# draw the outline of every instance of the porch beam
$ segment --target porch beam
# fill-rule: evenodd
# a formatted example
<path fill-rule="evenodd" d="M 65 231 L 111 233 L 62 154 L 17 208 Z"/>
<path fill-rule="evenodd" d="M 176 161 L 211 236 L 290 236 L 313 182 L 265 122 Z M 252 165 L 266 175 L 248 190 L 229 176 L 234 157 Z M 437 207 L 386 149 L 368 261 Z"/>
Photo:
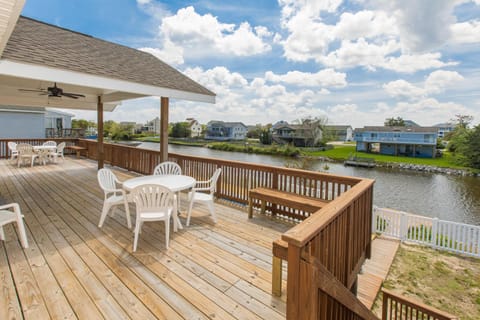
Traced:
<path fill-rule="evenodd" d="M 168 159 L 168 118 L 169 98 L 167 97 L 161 97 L 160 102 L 161 100 L 160 121 L 160 158 L 161 162 L 167 161 Z"/>
<path fill-rule="evenodd" d="M 102 169 L 104 166 L 104 141 L 103 137 L 104 129 L 103 123 L 104 125 L 103 118 L 103 103 L 101 97 L 102 96 L 98 96 L 97 105 L 97 153 L 98 169 Z"/>

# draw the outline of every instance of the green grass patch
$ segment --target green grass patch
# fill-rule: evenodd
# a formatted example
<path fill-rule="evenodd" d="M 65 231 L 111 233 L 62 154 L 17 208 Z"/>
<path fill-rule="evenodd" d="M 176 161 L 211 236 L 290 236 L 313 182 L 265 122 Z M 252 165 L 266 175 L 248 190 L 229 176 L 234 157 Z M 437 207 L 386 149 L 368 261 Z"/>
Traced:
<path fill-rule="evenodd" d="M 402 163 L 432 166 L 459 169 L 468 169 L 455 163 L 453 158 L 450 153 L 446 152 L 439 158 L 421 158 L 398 156 L 383 155 L 379 154 L 362 152 L 355 152 L 355 145 L 335 145 L 333 149 L 324 151 L 306 152 L 304 153 L 313 156 L 327 157 L 334 160 L 343 161 L 347 159 L 352 155 L 356 155 L 357 157 L 372 158 L 378 163 Z"/>

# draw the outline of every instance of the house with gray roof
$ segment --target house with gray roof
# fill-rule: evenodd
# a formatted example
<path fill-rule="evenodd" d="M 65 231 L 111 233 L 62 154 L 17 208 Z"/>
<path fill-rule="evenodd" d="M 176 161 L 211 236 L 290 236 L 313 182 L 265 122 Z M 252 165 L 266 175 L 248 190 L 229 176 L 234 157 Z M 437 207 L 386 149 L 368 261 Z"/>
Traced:
<path fill-rule="evenodd" d="M 205 135 L 205 139 L 212 140 L 224 141 L 233 140 L 245 140 L 248 129 L 246 125 L 241 122 L 230 122 L 218 121 L 214 120 L 207 123 L 207 126 Z"/>
<path fill-rule="evenodd" d="M 395 126 L 366 126 L 368 127 L 354 129 L 354 139 L 356 142 L 356 151 L 370 152 L 375 151 L 381 154 L 397 156 L 405 156 L 431 158 L 435 158 L 438 128 L 434 127 L 417 127 Z"/>

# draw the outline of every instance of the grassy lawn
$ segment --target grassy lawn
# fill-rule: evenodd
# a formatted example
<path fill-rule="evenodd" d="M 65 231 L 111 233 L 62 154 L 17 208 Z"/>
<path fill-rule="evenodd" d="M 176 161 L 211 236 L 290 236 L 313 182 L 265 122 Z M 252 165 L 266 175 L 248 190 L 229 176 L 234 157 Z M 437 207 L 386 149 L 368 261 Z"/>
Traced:
<path fill-rule="evenodd" d="M 470 258 L 460 256 L 419 246 L 409 245 L 401 245 L 386 280 L 383 285 L 387 289 L 419 301 L 454 315 L 462 319 L 480 319 L 480 259 Z M 381 310 L 381 293 L 372 309 L 378 314 Z"/>
<path fill-rule="evenodd" d="M 376 162 L 383 163 L 405 163 L 423 165 L 428 165 L 440 167 L 444 167 L 462 169 L 467 169 L 454 163 L 450 153 L 444 153 L 441 158 L 420 158 L 397 156 L 384 155 L 362 152 L 356 152 L 354 145 L 344 144 L 346 145 L 335 145 L 333 149 L 325 151 L 307 152 L 306 154 L 313 156 L 321 156 L 330 158 L 336 160 L 345 160 L 351 155 L 356 153 L 357 157 L 373 158 Z"/>

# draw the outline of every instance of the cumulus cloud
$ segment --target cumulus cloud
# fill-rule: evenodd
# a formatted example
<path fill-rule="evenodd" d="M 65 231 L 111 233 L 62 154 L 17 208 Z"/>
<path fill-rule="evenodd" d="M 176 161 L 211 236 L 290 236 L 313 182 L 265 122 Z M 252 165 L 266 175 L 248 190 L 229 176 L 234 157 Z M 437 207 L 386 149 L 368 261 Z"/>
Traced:
<path fill-rule="evenodd" d="M 467 1 L 435 0 L 418 1 L 414 0 L 396 0 L 391 2 L 373 1 L 368 2 L 358 1 L 365 9 L 354 12 L 339 12 L 341 1 L 304 1 L 282 0 L 278 2 L 282 8 L 282 27 L 289 33 L 280 43 L 284 49 L 284 56 L 289 60 L 303 62 L 313 60 L 320 64 L 335 68 L 353 68 L 361 66 L 369 70 L 385 69 L 404 73 L 408 73 L 454 65 L 456 63 L 442 61 L 439 52 L 427 52 L 433 49 L 437 49 L 450 41 L 461 43 L 479 42 L 479 21 L 456 22 L 454 14 L 454 6 Z M 375 3 L 375 10 L 368 10 L 367 5 Z"/>
<path fill-rule="evenodd" d="M 391 2 L 395 9 L 395 16 L 398 22 L 400 33 L 401 42 L 407 52 L 420 52 L 435 49 L 444 44 L 449 37 L 451 32 L 449 26 L 456 21 L 453 14 L 453 10 L 456 4 L 453 0 L 424 0 L 420 1 L 414 0 L 395 0 Z"/>
<path fill-rule="evenodd" d="M 480 43 L 480 20 L 475 20 L 473 21 L 469 21 L 455 24 L 451 25 L 450 29 L 452 36 L 452 41 L 457 44 L 476 43 Z"/>
<path fill-rule="evenodd" d="M 340 68 L 349 68 L 361 66 L 371 69 L 381 66 L 385 56 L 398 50 L 398 43 L 393 40 L 391 40 L 386 43 L 379 45 L 368 43 L 365 39 L 361 38 L 356 41 L 350 41 L 348 40 L 342 41 L 341 47 L 325 56 L 318 57 L 317 60 L 325 65 Z"/>
<path fill-rule="evenodd" d="M 183 49 L 185 56 L 193 56 L 197 57 L 206 56 L 216 56 L 220 54 L 238 56 L 247 56 L 265 53 L 271 50 L 271 46 L 264 39 L 273 36 L 266 27 L 259 26 L 252 28 L 248 22 L 242 23 L 238 26 L 221 22 L 215 17 L 210 14 L 201 15 L 197 13 L 193 7 L 189 6 L 178 10 L 176 14 L 163 19 L 160 28 L 160 36 L 164 42 Z"/>
<path fill-rule="evenodd" d="M 453 66 L 458 65 L 458 62 L 453 61 L 449 62 L 442 62 L 440 53 L 426 53 L 424 54 L 405 54 L 398 57 L 388 57 L 379 65 L 383 68 L 399 72 L 406 73 L 413 73 L 417 71 L 444 67 L 447 66 Z"/>
<path fill-rule="evenodd" d="M 184 64 L 183 53 L 183 48 L 176 46 L 169 41 L 165 41 L 162 49 L 145 47 L 146 48 L 140 48 L 138 49 L 149 53 L 153 55 L 164 62 L 176 66 Z"/>
<path fill-rule="evenodd" d="M 383 85 L 384 89 L 390 96 L 400 98 L 413 99 L 418 98 L 424 96 L 426 92 L 423 88 L 418 87 L 402 79 L 393 81 Z"/>
<path fill-rule="evenodd" d="M 425 98 L 430 95 L 442 93 L 450 86 L 465 80 L 458 72 L 452 71 L 438 70 L 433 72 L 427 77 L 422 85 L 415 85 L 405 80 L 401 79 L 389 82 L 383 85 L 383 89 L 392 97 L 411 101 Z"/>
<path fill-rule="evenodd" d="M 338 39 L 347 40 L 355 40 L 361 38 L 373 38 L 379 36 L 393 36 L 398 34 L 398 29 L 396 25 L 396 20 L 382 11 L 375 11 L 363 10 L 355 13 L 346 12 L 341 14 L 339 22 L 335 25 L 334 32 Z"/>
<path fill-rule="evenodd" d="M 429 75 L 425 81 L 425 90 L 429 93 L 435 94 L 436 93 L 440 93 L 450 86 L 460 82 L 464 80 L 464 77 L 457 72 L 451 71 L 438 70 L 433 72 Z"/>
<path fill-rule="evenodd" d="M 329 68 L 330 69 L 324 69 L 315 73 L 292 71 L 286 73 L 282 75 L 278 75 L 270 71 L 266 72 L 265 77 L 266 80 L 271 82 L 278 83 L 280 82 L 299 86 L 310 87 L 345 87 L 347 84 L 346 77 L 346 73 L 341 73 Z"/>

